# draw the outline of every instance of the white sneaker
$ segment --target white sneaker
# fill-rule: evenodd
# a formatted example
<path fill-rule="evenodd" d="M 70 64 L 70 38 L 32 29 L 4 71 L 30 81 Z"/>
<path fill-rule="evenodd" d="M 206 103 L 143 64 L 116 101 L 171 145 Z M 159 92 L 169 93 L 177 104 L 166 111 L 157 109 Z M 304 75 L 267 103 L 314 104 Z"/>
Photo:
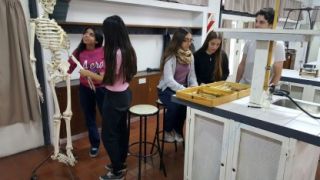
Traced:
<path fill-rule="evenodd" d="M 165 135 L 164 133 L 164 141 L 167 142 L 174 142 L 175 140 L 175 135 L 174 137 L 173 132 L 168 132 L 164 131 Z"/>
<path fill-rule="evenodd" d="M 173 134 L 175 134 L 174 139 L 179 143 L 183 142 L 184 140 L 182 136 L 183 135 L 181 135 L 176 132 Z"/>

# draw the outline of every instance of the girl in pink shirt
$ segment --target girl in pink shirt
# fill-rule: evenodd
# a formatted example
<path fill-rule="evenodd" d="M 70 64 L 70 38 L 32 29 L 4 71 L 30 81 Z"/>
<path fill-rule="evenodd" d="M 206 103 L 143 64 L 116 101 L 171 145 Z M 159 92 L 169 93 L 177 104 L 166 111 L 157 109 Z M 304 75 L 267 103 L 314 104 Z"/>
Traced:
<path fill-rule="evenodd" d="M 128 89 L 129 83 L 133 77 L 137 72 L 137 67 L 136 62 L 137 60 L 135 52 L 130 41 L 127 29 L 123 21 L 120 17 L 115 15 L 116 16 L 111 16 L 105 19 L 103 23 L 103 31 L 105 39 L 105 64 L 106 70 L 103 76 L 99 76 L 89 71 L 80 71 L 80 74 L 102 81 L 105 85 L 105 96 L 103 106 L 103 115 L 102 130 L 101 134 L 103 143 L 107 151 L 112 164 L 106 166 L 111 171 L 106 174 L 99 177 L 101 179 L 120 179 L 124 178 L 125 174 L 123 170 L 127 168 L 125 164 L 128 152 L 128 145 L 129 137 L 127 129 L 127 111 L 131 103 L 131 91 Z"/>
<path fill-rule="evenodd" d="M 100 143 L 100 137 L 96 123 L 96 103 L 101 114 L 104 95 L 104 89 L 99 81 L 93 81 L 96 91 L 91 89 L 85 76 L 80 76 L 80 83 L 79 90 L 80 102 L 85 118 L 86 122 L 86 126 L 88 130 L 88 134 L 91 147 L 89 153 L 90 157 L 97 157 Z M 103 40 L 103 35 L 92 27 L 88 27 L 84 29 L 83 35 L 81 41 L 78 46 L 73 53 L 73 54 L 83 67 L 85 69 L 95 74 L 99 74 L 104 72 L 104 50 L 102 46 Z M 77 65 L 70 58 L 69 60 L 70 66 L 68 72 L 70 74 L 73 72 Z"/>

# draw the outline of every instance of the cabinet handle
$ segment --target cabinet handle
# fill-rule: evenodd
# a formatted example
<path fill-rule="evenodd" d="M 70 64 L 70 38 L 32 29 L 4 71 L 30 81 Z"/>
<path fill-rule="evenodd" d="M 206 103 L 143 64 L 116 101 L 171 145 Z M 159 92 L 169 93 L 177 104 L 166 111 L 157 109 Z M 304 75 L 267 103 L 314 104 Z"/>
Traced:
<path fill-rule="evenodd" d="M 221 163 L 221 166 L 224 167 L 224 163 Z"/>
<path fill-rule="evenodd" d="M 232 168 L 232 171 L 235 172 L 236 171 L 235 168 Z"/>

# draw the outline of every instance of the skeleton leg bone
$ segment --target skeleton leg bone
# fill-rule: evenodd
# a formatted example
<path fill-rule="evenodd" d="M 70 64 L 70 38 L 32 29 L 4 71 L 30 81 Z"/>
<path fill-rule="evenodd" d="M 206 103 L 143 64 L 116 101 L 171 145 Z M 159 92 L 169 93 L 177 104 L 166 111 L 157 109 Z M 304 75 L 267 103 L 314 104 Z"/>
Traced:
<path fill-rule="evenodd" d="M 54 143 L 53 141 L 54 148 L 54 152 L 51 158 L 55 160 L 56 159 L 58 159 L 59 147 L 59 137 L 60 133 L 61 117 L 60 109 L 59 107 L 57 98 L 55 90 L 55 82 L 51 79 L 50 81 L 49 79 L 50 88 L 52 92 L 54 104 L 54 113 L 53 117 L 54 125 L 53 129 Z"/>
<path fill-rule="evenodd" d="M 67 136 L 66 152 L 68 159 L 68 161 L 69 165 L 74 166 L 76 162 L 76 161 L 72 152 L 73 148 L 72 146 L 71 131 L 70 123 L 72 115 L 71 106 L 71 91 L 70 76 L 68 73 L 66 77 L 67 93 L 67 106 L 65 111 L 63 114 L 63 119 L 65 120 Z"/>
<path fill-rule="evenodd" d="M 54 152 L 52 156 L 50 157 L 54 160 L 57 160 L 62 163 L 68 164 L 69 165 L 74 166 L 75 162 L 74 157 L 73 160 L 70 160 L 70 158 L 64 154 L 60 152 L 59 139 L 60 141 L 60 133 L 61 121 L 62 117 L 61 115 L 57 97 L 55 89 L 55 83 L 53 80 L 49 80 L 50 87 L 52 92 L 55 110 L 54 110 L 55 112 L 53 117 L 54 123 L 54 133 L 53 131 L 54 137 Z M 73 156 L 74 155 L 70 156 L 73 157 Z M 70 149 L 69 151 L 71 151 Z M 71 113 L 71 110 L 70 111 Z M 70 125 L 69 126 L 70 128 Z"/>

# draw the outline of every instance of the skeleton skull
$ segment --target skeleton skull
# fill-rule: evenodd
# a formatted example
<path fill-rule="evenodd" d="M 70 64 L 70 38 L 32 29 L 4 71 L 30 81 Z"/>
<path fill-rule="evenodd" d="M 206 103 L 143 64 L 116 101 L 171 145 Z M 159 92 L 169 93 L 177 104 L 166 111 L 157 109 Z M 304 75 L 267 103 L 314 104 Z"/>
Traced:
<path fill-rule="evenodd" d="M 40 2 L 42 6 L 42 7 L 46 13 L 51 14 L 53 13 L 54 7 L 56 3 L 56 0 L 40 0 Z"/>

